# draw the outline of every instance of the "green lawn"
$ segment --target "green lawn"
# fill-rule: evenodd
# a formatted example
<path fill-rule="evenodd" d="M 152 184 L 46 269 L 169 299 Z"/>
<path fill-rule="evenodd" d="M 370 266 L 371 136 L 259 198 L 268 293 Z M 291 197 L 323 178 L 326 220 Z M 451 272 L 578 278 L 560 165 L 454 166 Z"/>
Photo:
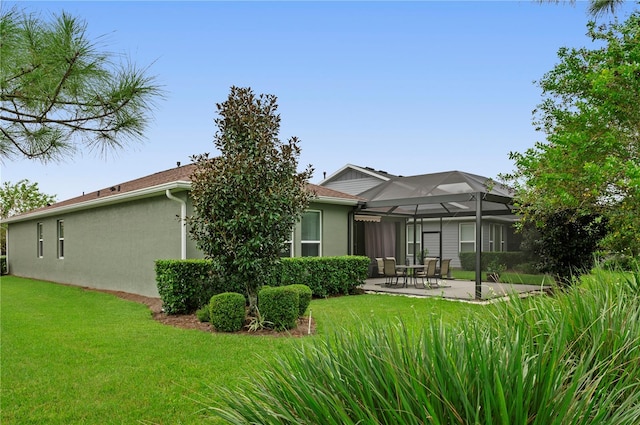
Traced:
<path fill-rule="evenodd" d="M 240 380 L 260 371 L 280 355 L 299 345 L 335 332 L 346 332 L 363 321 L 380 320 L 403 321 L 407 324 L 420 326 L 423 322 L 442 319 L 446 322 L 454 322 L 474 314 L 486 314 L 488 307 L 429 298 L 414 298 L 380 295 L 365 295 L 313 300 L 309 308 L 318 328 L 318 336 L 295 339 L 207 333 L 201 331 L 176 329 L 156 323 L 145 306 L 125 301 L 108 294 L 86 291 L 79 288 L 13 277 L 3 277 L 0 284 L 1 387 L 0 424 L 122 424 L 137 423 L 172 424 L 214 423 L 199 411 L 217 395 L 216 388 L 225 387 L 233 388 Z"/>

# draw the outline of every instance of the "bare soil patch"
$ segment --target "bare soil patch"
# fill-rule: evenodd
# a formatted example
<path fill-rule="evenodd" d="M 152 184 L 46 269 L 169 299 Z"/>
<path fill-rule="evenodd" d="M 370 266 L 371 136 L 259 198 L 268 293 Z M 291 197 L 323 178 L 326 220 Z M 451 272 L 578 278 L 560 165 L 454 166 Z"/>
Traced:
<path fill-rule="evenodd" d="M 150 309 L 153 319 L 165 325 L 171 326 L 184 329 L 194 329 L 209 332 L 216 332 L 213 328 L 210 323 L 199 321 L 195 314 L 187 315 L 167 315 L 162 310 L 162 299 L 150 297 L 119 291 L 105 290 L 98 289 L 86 288 L 84 289 L 108 293 L 123 299 L 146 305 Z M 316 324 L 312 318 L 309 324 L 309 317 L 302 317 L 298 319 L 298 326 L 294 329 L 286 331 L 276 331 L 267 329 L 251 332 L 246 328 L 236 333 L 252 335 L 259 335 L 299 337 L 316 334 Z"/>

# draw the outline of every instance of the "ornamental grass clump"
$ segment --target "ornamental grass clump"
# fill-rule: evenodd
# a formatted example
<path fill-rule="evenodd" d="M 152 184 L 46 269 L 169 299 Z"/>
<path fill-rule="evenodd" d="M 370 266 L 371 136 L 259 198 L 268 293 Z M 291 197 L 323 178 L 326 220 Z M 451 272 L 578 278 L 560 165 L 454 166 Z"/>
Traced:
<path fill-rule="evenodd" d="M 640 284 L 640 272 L 619 282 L 600 275 L 578 288 L 551 298 L 512 299 L 499 308 L 492 319 L 447 326 L 435 320 L 417 329 L 401 323 L 366 321 L 355 331 L 337 333 L 292 351 L 258 377 L 253 377 L 240 389 L 224 389 L 225 404 L 213 407 L 214 413 L 232 423 L 291 424 L 545 424 L 640 424 Z"/>

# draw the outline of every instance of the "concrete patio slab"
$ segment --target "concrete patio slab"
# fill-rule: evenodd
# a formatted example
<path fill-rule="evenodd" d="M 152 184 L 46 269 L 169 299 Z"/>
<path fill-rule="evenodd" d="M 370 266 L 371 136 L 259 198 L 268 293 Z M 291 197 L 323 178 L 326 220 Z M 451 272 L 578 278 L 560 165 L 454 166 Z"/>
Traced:
<path fill-rule="evenodd" d="M 486 302 L 502 298 L 511 294 L 537 294 L 542 293 L 550 288 L 549 286 L 543 286 L 520 284 L 482 282 L 482 300 L 475 300 L 475 282 L 466 280 L 448 279 L 444 279 L 440 280 L 440 287 L 422 289 L 416 286 L 409 280 L 406 287 L 402 286 L 402 278 L 397 286 L 386 286 L 384 278 L 372 278 L 367 280 L 361 287 L 366 293 L 375 293 L 422 297 L 438 297 L 448 299 L 475 302 Z"/>

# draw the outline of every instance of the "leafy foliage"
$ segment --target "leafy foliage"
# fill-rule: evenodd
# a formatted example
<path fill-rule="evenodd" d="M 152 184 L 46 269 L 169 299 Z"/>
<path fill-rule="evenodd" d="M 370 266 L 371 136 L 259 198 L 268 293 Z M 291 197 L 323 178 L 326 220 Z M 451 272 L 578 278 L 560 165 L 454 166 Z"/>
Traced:
<path fill-rule="evenodd" d="M 619 425 L 637 423 L 640 417 L 640 356 L 637 348 L 640 341 L 640 277 L 640 272 L 617 281 L 606 275 L 554 297 L 539 297 L 524 300 L 514 296 L 511 302 L 497 305 L 495 317 L 485 320 L 472 319 L 450 326 L 431 319 L 418 331 L 402 322 L 363 320 L 358 330 L 337 332 L 324 340 L 318 340 L 282 355 L 277 363 L 259 376 L 247 379 L 241 388 L 222 389 L 225 402 L 213 407 L 214 413 L 233 424 L 259 423 L 264 424 L 475 424 L 590 425 L 594 424 Z"/>
<path fill-rule="evenodd" d="M 210 303 L 210 310 L 209 314 L 210 322 L 217 331 L 226 332 L 236 332 L 243 328 L 246 315 L 245 305 L 246 301 L 242 294 L 231 292 L 226 292 L 212 296 Z"/>
<path fill-rule="evenodd" d="M 526 232 L 526 239 L 539 263 L 539 271 L 546 273 L 550 273 L 560 285 L 566 286 L 570 284 L 574 278 L 588 271 L 594 266 L 595 254 L 602 238 L 606 235 L 608 228 L 606 218 L 586 215 L 575 217 L 568 211 L 559 211 L 541 218 L 541 225 Z"/>
<path fill-rule="evenodd" d="M 0 15 L 0 100 L 2 104 L 0 135 L 0 158 L 26 158 L 47 161 L 61 159 L 75 151 L 79 142 L 91 150 L 97 150 L 104 154 L 109 150 L 123 147 L 128 139 L 142 138 L 155 99 L 162 96 L 162 92 L 151 77 L 129 63 L 117 66 L 114 55 L 98 50 L 98 45 L 87 39 L 85 23 L 63 12 L 51 22 L 47 22 L 34 15 L 25 15 L 12 8 Z"/>
<path fill-rule="evenodd" d="M 26 179 L 23 179 L 14 184 L 7 181 L 3 182 L 0 188 L 0 218 L 6 218 L 46 206 L 55 202 L 56 196 L 42 193 L 38 187 L 38 183 L 33 183 Z M 1 240 L 0 242 L 2 253 L 6 253 L 6 225 L 3 224 L 0 230 L 1 234 Z"/>
<path fill-rule="evenodd" d="M 232 287 L 214 272 L 213 263 L 207 260 L 191 259 L 187 260 L 155 260 L 156 281 L 159 294 L 163 302 L 163 308 L 167 314 L 188 314 L 209 303 L 210 298 L 216 294 L 231 291 L 244 293 L 242 286 Z"/>
<path fill-rule="evenodd" d="M 635 256 L 640 253 L 640 181 L 640 64 L 640 16 L 636 11 L 624 23 L 599 26 L 592 22 L 588 24 L 588 34 L 599 48 L 561 48 L 558 53 L 560 62 L 539 81 L 544 99 L 535 112 L 535 126 L 546 134 L 547 141 L 538 143 L 523 153 L 512 152 L 510 156 L 515 162 L 516 171 L 503 177 L 513 182 L 517 190 L 516 198 L 525 221 L 535 223 L 539 229 L 558 212 L 569 214 L 579 223 L 583 217 L 603 216 L 608 221 L 608 231 L 602 242 L 603 246 L 618 252 Z"/>
<path fill-rule="evenodd" d="M 294 284 L 292 285 L 288 285 L 287 287 L 297 292 L 299 301 L 298 305 L 299 307 L 298 315 L 303 316 L 307 309 L 312 299 L 312 292 L 310 288 L 306 285 L 300 284 Z"/>
<path fill-rule="evenodd" d="M 33 210 L 39 208 L 44 207 L 55 202 L 56 196 L 42 193 L 39 188 L 37 183 L 33 183 L 26 179 L 23 179 L 14 184 L 7 181 L 3 182 L 0 188 L 0 218 L 6 218 Z"/>
<path fill-rule="evenodd" d="M 192 177 L 191 195 L 194 207 L 194 215 L 189 219 L 191 236 L 206 256 L 215 262 L 221 275 L 233 285 L 244 285 L 252 308 L 256 305 L 257 293 L 271 269 L 278 259 L 284 242 L 289 239 L 293 227 L 300 219 L 312 196 L 306 186 L 312 171 L 310 166 L 302 172 L 297 171 L 300 150 L 297 138 L 293 137 L 285 144 L 277 138 L 280 124 L 275 95 L 256 96 L 250 88 L 232 87 L 227 101 L 217 105 L 219 116 L 215 121 L 219 129 L 215 137 L 215 146 L 222 152 L 219 157 L 212 159 L 206 154 L 194 157 L 197 166 Z"/>
<path fill-rule="evenodd" d="M 265 287 L 260 290 L 258 300 L 260 311 L 264 320 L 273 324 L 274 328 L 280 330 L 291 329 L 297 327 L 297 320 L 299 316 L 299 291 L 289 286 L 283 287 Z"/>
<path fill-rule="evenodd" d="M 481 270 L 488 270 L 489 264 L 493 262 L 505 265 L 507 269 L 515 269 L 520 264 L 528 260 L 525 252 L 515 251 L 483 251 L 481 257 Z M 475 270 L 475 252 L 460 252 L 459 255 L 462 270 L 466 270 L 468 271 Z"/>
<path fill-rule="evenodd" d="M 294 284 L 304 284 L 311 288 L 313 296 L 320 297 L 349 294 L 358 286 L 364 282 L 367 276 L 370 258 L 362 256 L 338 256 L 336 257 L 312 257 L 284 258 L 279 261 L 270 276 L 269 283 L 275 286 L 284 286 Z"/>

